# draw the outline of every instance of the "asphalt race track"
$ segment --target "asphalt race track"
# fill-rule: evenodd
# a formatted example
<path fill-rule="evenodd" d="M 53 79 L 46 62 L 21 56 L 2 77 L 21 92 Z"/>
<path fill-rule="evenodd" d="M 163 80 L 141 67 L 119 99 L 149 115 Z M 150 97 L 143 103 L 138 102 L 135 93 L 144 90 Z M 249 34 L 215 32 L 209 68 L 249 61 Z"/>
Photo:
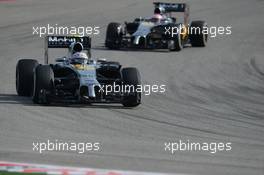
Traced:
<path fill-rule="evenodd" d="M 264 0 L 200 0 L 190 1 L 191 9 L 191 19 L 202 19 L 207 21 L 210 26 L 232 26 L 232 35 L 225 35 L 210 39 L 208 47 L 204 48 L 193 48 L 189 47 L 180 52 L 154 51 L 131 51 L 127 50 L 111 51 L 104 49 L 103 45 L 106 27 L 109 22 L 116 21 L 122 22 L 131 20 L 139 16 L 151 16 L 153 9 L 152 0 L 45 0 L 17 0 L 9 2 L 0 2 L 0 160 L 5 161 L 35 163 L 123 170 L 210 175 L 264 175 L 264 169 L 264 39 L 263 35 L 264 25 Z M 92 36 L 92 42 L 93 48 L 92 53 L 94 57 L 106 57 L 112 60 L 120 61 L 124 66 L 135 66 L 140 70 L 142 78 L 144 84 L 166 84 L 166 93 L 158 93 L 143 97 L 143 104 L 135 109 L 126 109 L 118 105 L 70 106 L 42 106 L 34 105 L 30 99 L 16 96 L 15 87 L 15 66 L 19 58 L 35 58 L 42 62 L 44 53 L 43 39 L 32 35 L 32 26 L 46 26 L 48 23 L 73 26 L 100 26 L 101 36 Z M 101 143 L 101 150 L 97 152 L 81 154 L 74 152 L 46 152 L 42 154 L 32 151 L 32 143 L 45 140 L 55 140 L 83 142 L 88 141 Z M 207 152 L 188 151 L 178 152 L 172 155 L 164 150 L 164 142 L 176 142 L 180 139 L 195 142 L 232 142 L 232 150 L 227 152 L 218 152 L 214 154 Z"/>

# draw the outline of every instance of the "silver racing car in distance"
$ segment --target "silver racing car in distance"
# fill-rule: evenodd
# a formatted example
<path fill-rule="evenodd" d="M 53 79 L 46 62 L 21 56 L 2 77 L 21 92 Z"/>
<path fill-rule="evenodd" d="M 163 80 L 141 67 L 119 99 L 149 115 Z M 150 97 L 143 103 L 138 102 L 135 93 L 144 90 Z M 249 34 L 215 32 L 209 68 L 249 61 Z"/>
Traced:
<path fill-rule="evenodd" d="M 39 64 L 37 60 L 33 59 L 20 59 L 17 64 L 16 69 L 16 88 L 18 96 L 31 96 L 34 103 L 40 104 L 61 103 L 67 102 L 72 103 L 120 103 L 126 107 L 133 107 L 138 106 L 141 102 L 141 93 L 134 90 L 136 86 L 141 84 L 139 71 L 136 68 L 132 67 L 123 68 L 119 62 L 107 61 L 104 59 L 92 59 L 90 56 L 91 41 L 90 37 L 56 36 L 47 36 L 45 42 L 45 64 Z M 57 58 L 55 63 L 49 63 L 48 48 L 68 48 L 69 50 L 68 56 Z M 123 86 L 124 91 L 112 89 L 117 86 Z M 131 88 L 128 90 L 125 88 Z"/>
<path fill-rule="evenodd" d="M 192 21 L 190 24 L 189 13 L 190 9 L 188 3 L 174 3 L 154 2 L 154 13 L 152 17 L 146 18 L 137 18 L 132 22 L 127 22 L 123 25 L 119 23 L 115 22 L 109 23 L 106 32 L 105 47 L 110 49 L 131 48 L 154 49 L 167 49 L 171 51 L 179 51 L 183 49 L 184 45 L 189 44 L 195 47 L 205 47 L 207 43 L 208 34 L 202 32 L 207 26 L 206 21 Z"/>

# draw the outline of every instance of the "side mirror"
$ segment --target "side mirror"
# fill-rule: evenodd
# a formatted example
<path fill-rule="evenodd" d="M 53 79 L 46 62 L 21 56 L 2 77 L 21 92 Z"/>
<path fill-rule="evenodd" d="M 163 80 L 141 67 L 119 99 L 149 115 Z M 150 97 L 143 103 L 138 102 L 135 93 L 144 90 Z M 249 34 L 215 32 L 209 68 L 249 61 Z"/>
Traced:
<path fill-rule="evenodd" d="M 96 61 L 101 62 L 106 62 L 108 60 L 105 58 L 98 58 L 98 60 Z"/>
<path fill-rule="evenodd" d="M 171 17 L 173 23 L 177 23 L 175 22 L 177 21 L 175 17 Z"/>

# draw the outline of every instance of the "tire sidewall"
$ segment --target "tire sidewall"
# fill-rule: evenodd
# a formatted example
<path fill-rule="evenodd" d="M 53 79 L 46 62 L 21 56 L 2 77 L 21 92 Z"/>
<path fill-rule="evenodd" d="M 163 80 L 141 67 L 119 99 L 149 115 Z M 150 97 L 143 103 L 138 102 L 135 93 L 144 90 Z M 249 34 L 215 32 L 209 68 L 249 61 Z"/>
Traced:
<path fill-rule="evenodd" d="M 34 103 L 39 103 L 39 104 L 43 103 L 44 104 L 48 104 L 49 102 L 48 98 L 46 96 L 45 99 L 46 100 L 41 99 L 40 97 L 44 95 L 45 97 L 46 95 L 46 92 L 48 92 L 52 91 L 54 83 L 54 74 L 52 68 L 51 69 L 50 65 L 38 65 L 40 66 L 36 67 L 34 74 L 34 83 L 33 94 L 32 99 Z M 45 93 L 45 94 L 40 93 L 43 92 Z"/>
<path fill-rule="evenodd" d="M 208 34 L 205 34 L 203 31 L 204 28 L 209 26 L 207 24 L 205 21 L 193 21 L 191 24 L 189 31 L 190 35 L 190 41 L 192 46 L 195 47 L 205 47 L 207 44 L 208 38 Z M 193 28 L 200 28 L 200 32 L 203 32 L 198 34 L 197 33 L 193 33 Z"/>
<path fill-rule="evenodd" d="M 131 67 L 129 68 L 123 68 L 121 72 L 122 76 L 122 78 L 124 85 L 133 85 L 136 90 L 137 86 L 141 84 L 141 79 L 139 71 L 135 68 Z M 128 107 L 134 107 L 138 106 L 141 102 L 141 92 L 134 92 L 131 96 L 131 94 L 124 95 L 122 102 L 123 106 Z"/>
<path fill-rule="evenodd" d="M 33 59 L 22 59 L 20 60 L 19 60 L 16 66 L 16 90 L 18 95 L 23 96 L 31 96 L 33 92 L 33 85 L 34 79 L 33 81 L 34 75 L 34 71 L 35 69 L 38 65 L 38 61 Z"/>
<path fill-rule="evenodd" d="M 110 23 L 107 28 L 106 35 L 106 37 L 105 46 L 110 49 L 119 49 L 121 46 L 122 39 L 122 35 L 124 32 L 124 30 L 121 24 L 119 23 Z"/>

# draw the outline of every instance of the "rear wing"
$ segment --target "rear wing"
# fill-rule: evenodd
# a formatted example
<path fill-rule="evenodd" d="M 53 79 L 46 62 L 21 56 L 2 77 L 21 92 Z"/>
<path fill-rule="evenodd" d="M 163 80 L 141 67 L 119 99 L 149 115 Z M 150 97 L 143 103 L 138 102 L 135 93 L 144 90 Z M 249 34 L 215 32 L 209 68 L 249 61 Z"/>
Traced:
<path fill-rule="evenodd" d="M 48 49 L 51 48 L 69 48 L 69 50 L 72 43 L 76 43 L 78 42 L 82 44 L 83 46 L 83 50 L 87 50 L 90 55 L 91 43 L 91 38 L 88 36 L 78 37 L 80 36 L 53 36 L 49 35 L 45 37 L 45 52 L 44 59 L 45 64 L 48 64 Z"/>
<path fill-rule="evenodd" d="M 178 13 L 183 13 L 184 15 L 184 24 L 187 25 L 189 24 L 189 15 L 190 7 L 188 3 L 172 3 L 158 2 L 154 2 L 155 9 L 163 9 L 164 13 L 169 13 L 171 17 L 172 15 L 171 13 L 175 12 Z"/>
<path fill-rule="evenodd" d="M 186 3 L 171 3 L 157 2 L 152 3 L 154 4 L 155 8 L 162 8 L 166 11 L 165 12 L 169 13 L 172 12 L 185 12 L 189 9 L 189 5 Z"/>

